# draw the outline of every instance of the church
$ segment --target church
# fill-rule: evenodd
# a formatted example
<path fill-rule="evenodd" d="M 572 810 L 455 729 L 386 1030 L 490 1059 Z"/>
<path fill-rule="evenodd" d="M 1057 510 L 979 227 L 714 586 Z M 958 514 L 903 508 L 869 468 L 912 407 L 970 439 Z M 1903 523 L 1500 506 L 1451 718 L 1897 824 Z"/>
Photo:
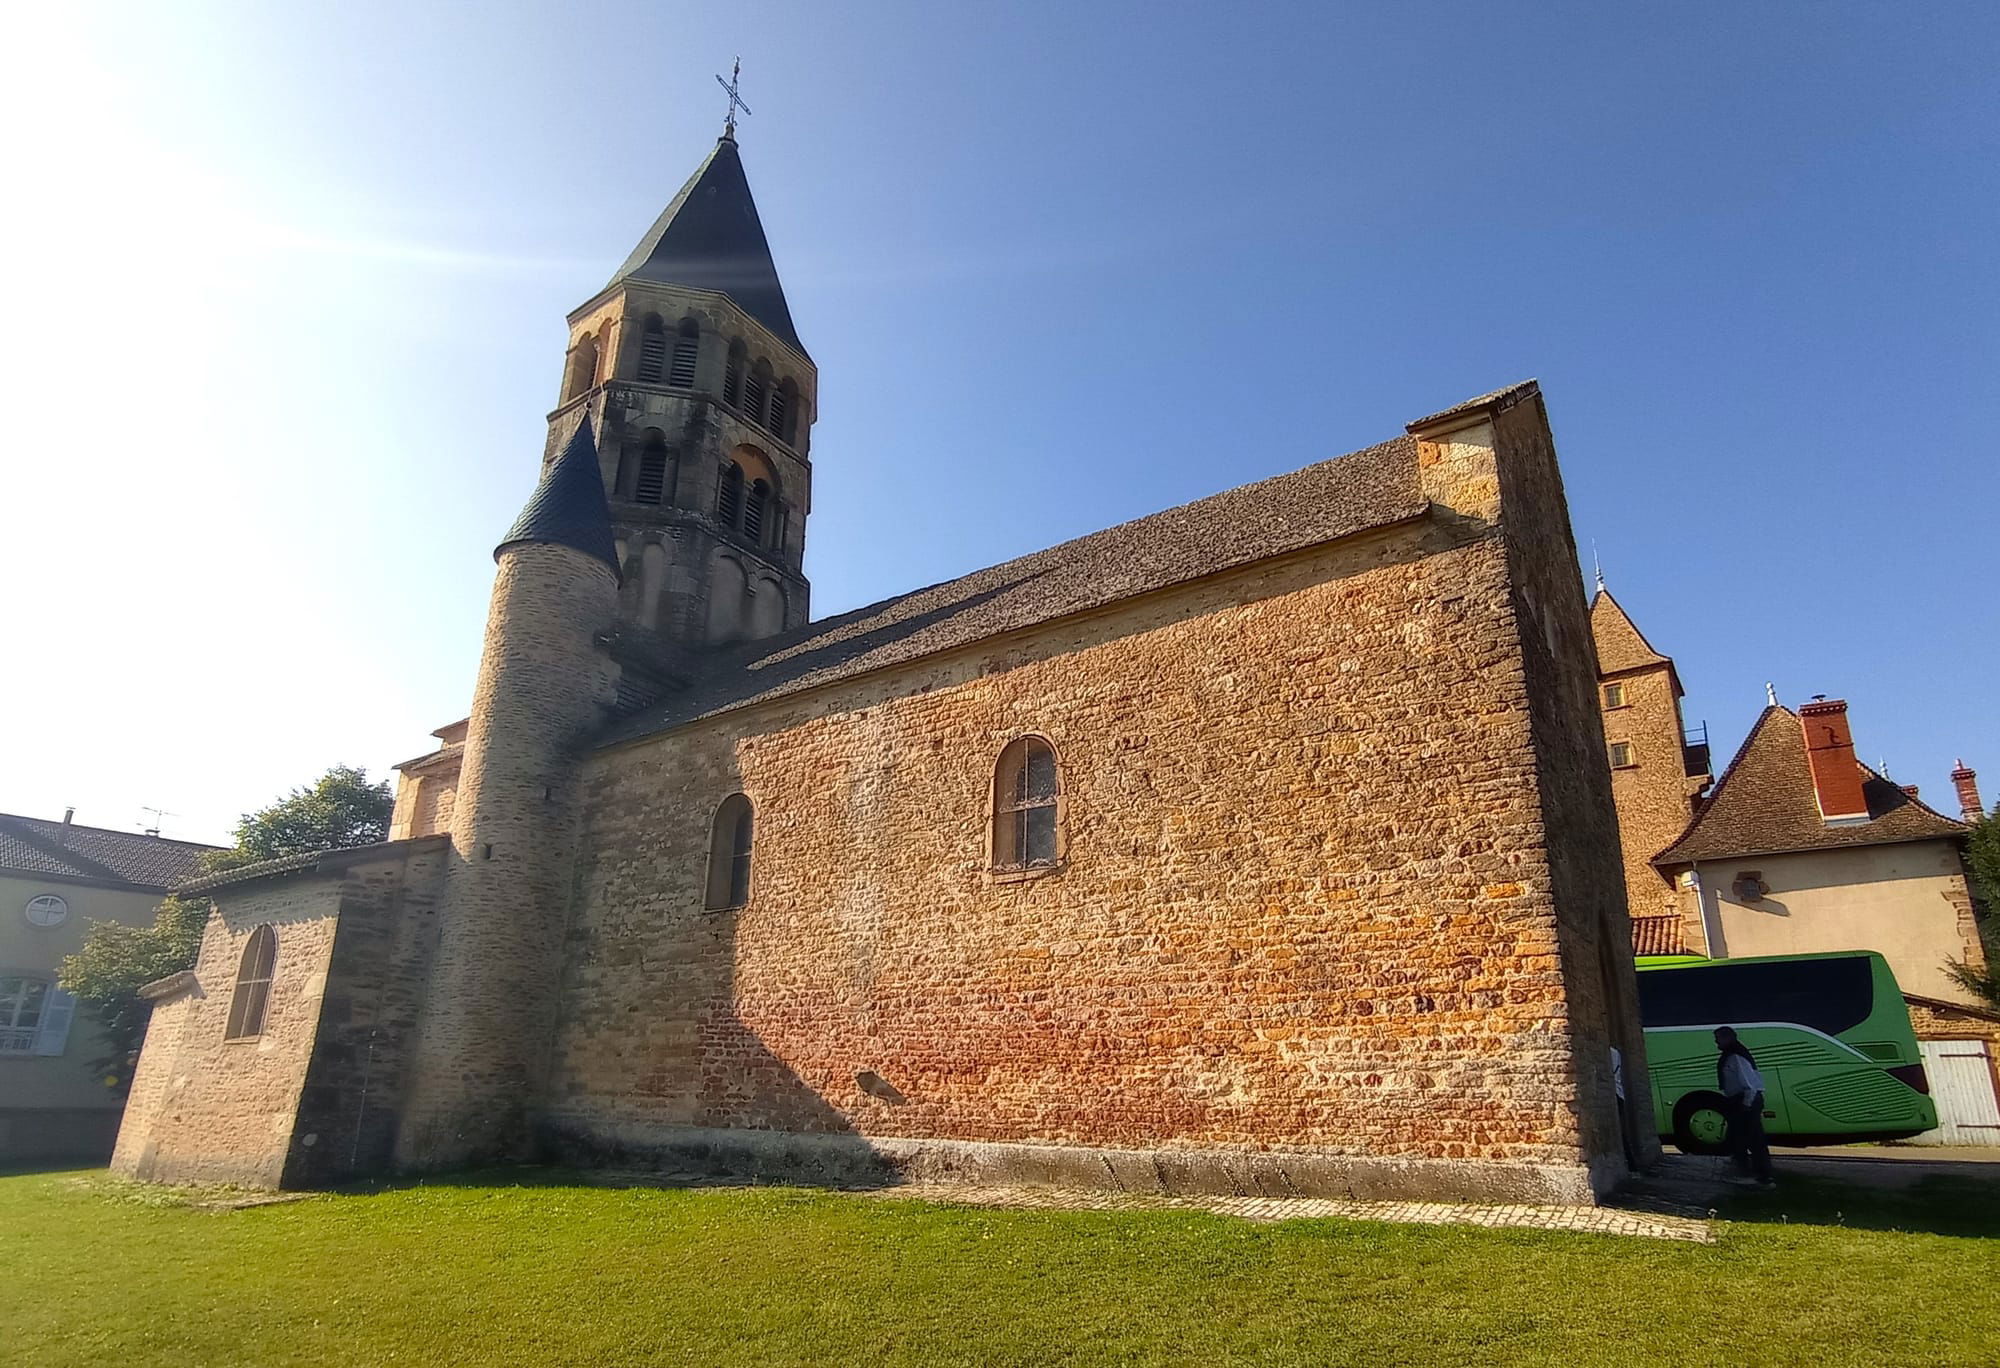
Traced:
<path fill-rule="evenodd" d="M 1150 1191 L 1592 1202 L 1657 1150 L 1650 1124 L 1621 1119 L 1612 1050 L 1631 1096 L 1648 1096 L 1591 627 L 1543 396 L 1530 381 L 1441 409 L 1362 449 L 831 618 L 811 618 L 805 573 L 818 376 L 788 308 L 731 125 L 606 285 L 574 311 L 536 490 L 502 538 L 471 711 L 402 773 L 388 842 L 241 868 L 183 885 L 213 905 L 196 966 L 147 987 L 154 1011 L 113 1162 L 127 1176 L 293 1188 L 526 1159 L 823 1183 L 1028 1182 Z"/>

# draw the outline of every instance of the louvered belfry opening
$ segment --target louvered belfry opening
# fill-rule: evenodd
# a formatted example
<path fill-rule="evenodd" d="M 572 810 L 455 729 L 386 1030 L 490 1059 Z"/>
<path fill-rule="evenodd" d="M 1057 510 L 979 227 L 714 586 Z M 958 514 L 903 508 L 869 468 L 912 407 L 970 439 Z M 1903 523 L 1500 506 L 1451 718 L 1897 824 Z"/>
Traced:
<path fill-rule="evenodd" d="M 656 435 L 648 438 L 642 453 L 633 494 L 636 502 L 647 504 L 660 504 L 666 501 L 670 457 L 663 440 Z"/>
<path fill-rule="evenodd" d="M 694 384 L 699 352 L 699 327 L 694 319 L 686 319 L 680 325 L 674 342 L 671 368 L 668 379 L 669 384 L 678 387 L 690 387 Z"/>
<path fill-rule="evenodd" d="M 789 413 L 790 394 L 788 384 L 780 384 L 771 395 L 768 430 L 789 440 L 786 426 Z"/>
<path fill-rule="evenodd" d="M 656 314 L 646 320 L 642 333 L 637 378 L 640 382 L 657 383 L 662 378 L 667 352 L 667 341 L 664 326 L 660 318 Z"/>
<path fill-rule="evenodd" d="M 723 389 L 724 401 L 733 406 L 739 404 L 741 397 L 745 351 L 741 342 L 731 344 L 727 357 Z"/>
<path fill-rule="evenodd" d="M 758 479 L 750 484 L 744 504 L 742 530 L 746 538 L 753 543 L 762 543 L 771 488 L 764 480 Z"/>
<path fill-rule="evenodd" d="M 719 521 L 725 526 L 733 529 L 740 526 L 743 512 L 744 488 L 744 476 L 741 467 L 731 461 L 724 470 L 719 484 L 717 509 Z"/>
<path fill-rule="evenodd" d="M 750 372 L 745 383 L 742 407 L 753 420 L 761 423 L 763 419 L 770 376 L 768 368 L 761 360 Z"/>

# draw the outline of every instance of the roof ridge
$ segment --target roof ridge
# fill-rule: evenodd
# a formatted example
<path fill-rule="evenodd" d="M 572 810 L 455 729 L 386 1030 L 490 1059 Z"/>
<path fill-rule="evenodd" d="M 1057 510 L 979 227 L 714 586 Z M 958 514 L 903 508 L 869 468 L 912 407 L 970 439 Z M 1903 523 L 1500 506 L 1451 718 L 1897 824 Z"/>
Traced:
<path fill-rule="evenodd" d="M 42 833 L 33 829 L 23 820 L 9 817 L 4 824 L 18 839 L 56 861 L 76 865 L 78 873 L 120 882 L 134 882 L 112 867 Z"/>
<path fill-rule="evenodd" d="M 74 822 L 64 823 L 57 819 L 31 816 L 23 814 L 0 813 L 0 821 L 32 823 L 66 828 L 71 831 L 98 834 L 136 840 L 156 841 L 167 844 L 191 846 L 200 849 L 227 849 L 227 847 L 140 831 L 129 831 Z"/>

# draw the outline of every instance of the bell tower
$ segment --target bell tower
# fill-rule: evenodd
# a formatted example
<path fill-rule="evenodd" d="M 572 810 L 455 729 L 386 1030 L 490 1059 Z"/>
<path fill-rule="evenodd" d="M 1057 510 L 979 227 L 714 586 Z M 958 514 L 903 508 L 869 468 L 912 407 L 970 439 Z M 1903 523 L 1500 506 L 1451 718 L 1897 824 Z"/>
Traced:
<path fill-rule="evenodd" d="M 797 336 L 743 168 L 733 122 L 609 282 L 568 317 L 569 338 L 558 405 L 550 415 L 545 469 L 586 419 L 595 427 L 621 577 L 617 629 L 675 653 L 773 635 L 809 619 L 808 586 L 801 567 L 810 497 L 810 432 L 816 413 L 816 369 Z"/>

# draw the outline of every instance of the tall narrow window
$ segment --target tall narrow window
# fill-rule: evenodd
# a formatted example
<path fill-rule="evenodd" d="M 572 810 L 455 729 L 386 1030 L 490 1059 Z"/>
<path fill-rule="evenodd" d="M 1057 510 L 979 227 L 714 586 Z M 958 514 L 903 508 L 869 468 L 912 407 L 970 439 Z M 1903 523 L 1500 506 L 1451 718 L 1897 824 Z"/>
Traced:
<path fill-rule="evenodd" d="M 760 359 L 749 371 L 745 383 L 741 407 L 752 420 L 761 424 L 765 421 L 766 397 L 770 386 L 771 374 L 768 364 Z"/>
<path fill-rule="evenodd" d="M 729 796 L 717 809 L 712 828 L 706 907 L 716 910 L 741 907 L 748 902 L 752 869 L 753 811 L 748 799 L 740 793 Z"/>
<path fill-rule="evenodd" d="M 770 498 L 770 487 L 763 479 L 757 479 L 749 485 L 744 501 L 742 524 L 742 531 L 746 539 L 754 544 L 762 544 Z"/>
<path fill-rule="evenodd" d="M 724 401 L 733 406 L 740 403 L 746 350 L 740 341 L 731 344 L 727 355 L 723 388 Z"/>
<path fill-rule="evenodd" d="M 662 379 L 666 363 L 667 351 L 667 338 L 663 322 L 656 314 L 646 319 L 642 333 L 637 378 L 640 382 L 657 383 Z"/>
<path fill-rule="evenodd" d="M 571 353 L 569 370 L 564 391 L 563 401 L 568 402 L 595 386 L 599 359 L 597 340 L 591 335 L 587 334 L 578 340 Z"/>
<path fill-rule="evenodd" d="M 717 512 L 718 520 L 726 527 L 733 529 L 740 527 L 743 514 L 744 494 L 744 478 L 742 468 L 731 461 L 723 470 L 718 491 Z"/>
<path fill-rule="evenodd" d="M 1055 867 L 1060 857 L 1060 783 L 1054 750 L 1044 739 L 1028 735 L 1007 745 L 994 772 L 992 863 L 996 870 L 1016 871 Z"/>
<path fill-rule="evenodd" d="M 699 353 L 699 326 L 693 318 L 682 320 L 674 342 L 669 384 L 679 387 L 689 387 L 694 384 Z"/>
<path fill-rule="evenodd" d="M 781 383 L 773 400 L 771 430 L 788 444 L 796 445 L 799 398 L 797 387 L 789 378 Z"/>
<path fill-rule="evenodd" d="M 663 439 L 656 434 L 648 437 L 641 455 L 633 495 L 636 502 L 650 504 L 661 504 L 665 501 L 670 458 Z"/>
<path fill-rule="evenodd" d="M 263 1032 L 275 962 L 275 934 L 269 925 L 254 929 L 244 948 L 231 1001 L 225 1034 L 225 1039 L 239 1039 L 259 1036 Z"/>

